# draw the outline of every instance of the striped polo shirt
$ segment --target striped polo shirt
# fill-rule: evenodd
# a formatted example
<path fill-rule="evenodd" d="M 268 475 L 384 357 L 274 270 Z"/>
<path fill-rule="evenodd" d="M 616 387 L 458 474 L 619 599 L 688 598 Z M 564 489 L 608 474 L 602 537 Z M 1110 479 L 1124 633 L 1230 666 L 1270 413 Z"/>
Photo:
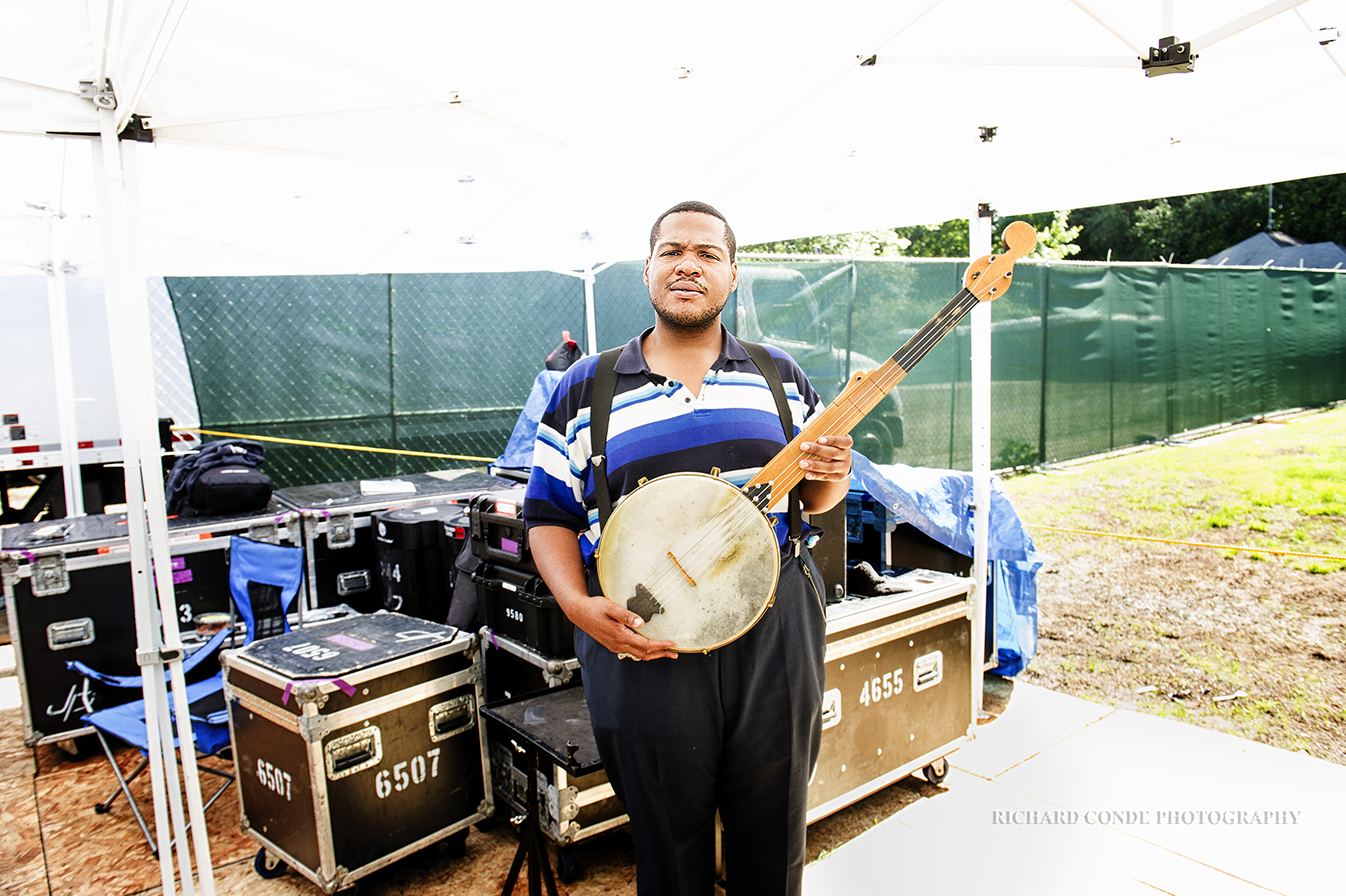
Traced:
<path fill-rule="evenodd" d="M 721 478 L 741 487 L 787 444 L 769 385 L 740 343 L 722 327 L 723 350 L 704 378 L 699 395 L 693 395 L 685 386 L 650 373 L 641 345 L 649 330 L 627 343 L 615 367 L 618 375 L 607 437 L 607 473 L 614 509 L 642 480 L 676 472 L 709 472 L 718 466 Z M 590 563 L 600 533 L 591 462 L 590 413 L 598 355 L 590 355 L 573 364 L 559 382 L 539 422 L 531 474 L 522 512 L 528 526 L 563 526 L 580 533 L 583 561 Z M 821 407 L 821 400 L 799 367 L 781 350 L 767 346 L 779 370 L 797 434 L 805 421 Z M 783 544 L 786 533 L 783 515 L 776 531 Z M 778 496 L 777 511 L 785 508 L 785 496 Z"/>

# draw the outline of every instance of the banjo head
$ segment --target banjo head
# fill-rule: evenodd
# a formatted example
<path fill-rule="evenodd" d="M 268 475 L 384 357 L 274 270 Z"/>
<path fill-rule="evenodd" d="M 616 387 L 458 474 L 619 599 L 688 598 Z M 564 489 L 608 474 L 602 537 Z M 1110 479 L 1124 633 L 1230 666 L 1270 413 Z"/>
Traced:
<path fill-rule="evenodd" d="M 737 487 L 714 476 L 697 473 L 675 473 L 649 480 L 625 498 L 612 514 L 599 540 L 596 570 L 605 596 L 646 619 L 639 632 L 652 640 L 672 640 L 679 652 L 703 652 L 731 643 L 753 626 L 771 604 L 779 572 L 779 545 L 770 521 Z"/>

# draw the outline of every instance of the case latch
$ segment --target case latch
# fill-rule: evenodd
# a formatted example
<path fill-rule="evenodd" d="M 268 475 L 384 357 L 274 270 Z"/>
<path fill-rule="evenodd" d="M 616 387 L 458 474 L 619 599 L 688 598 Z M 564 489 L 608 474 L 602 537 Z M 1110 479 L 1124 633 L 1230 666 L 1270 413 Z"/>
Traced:
<path fill-rule="evenodd" d="M 356 540 L 354 518 L 353 514 L 349 512 L 331 514 L 327 520 L 327 545 L 329 549 L 340 549 L 352 547 Z"/>
<path fill-rule="evenodd" d="M 31 592 L 36 597 L 54 596 L 68 592 L 70 588 L 69 574 L 66 568 L 64 554 L 52 554 L 38 555 L 31 563 Z"/>
<path fill-rule="evenodd" d="M 277 544 L 277 526 L 275 522 L 269 522 L 252 523 L 247 530 L 247 536 L 250 540 L 272 544 Z"/>

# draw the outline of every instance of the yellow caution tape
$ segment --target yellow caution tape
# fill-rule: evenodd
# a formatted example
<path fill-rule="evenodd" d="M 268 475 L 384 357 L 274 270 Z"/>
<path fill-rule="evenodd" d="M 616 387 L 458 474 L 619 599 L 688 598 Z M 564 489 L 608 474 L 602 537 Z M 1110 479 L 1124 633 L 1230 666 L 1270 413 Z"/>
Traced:
<path fill-rule="evenodd" d="M 1072 534 L 1090 535 L 1177 545 L 1211 548 L 1226 550 L 1310 558 L 1346 562 L 1346 557 L 1249 546 L 1216 544 L 1130 535 L 1091 530 L 1074 529 L 1032 524 L 1024 524 L 1032 528 Z"/>
<path fill-rule="evenodd" d="M 393 449 L 354 445 L 251 435 L 209 430 L 190 427 L 172 427 L 172 431 L 191 431 L 206 435 L 248 439 L 258 441 L 271 442 L 312 447 L 331 448 L 359 451 L 436 458 L 485 462 L 494 462 L 494 458 Z"/>

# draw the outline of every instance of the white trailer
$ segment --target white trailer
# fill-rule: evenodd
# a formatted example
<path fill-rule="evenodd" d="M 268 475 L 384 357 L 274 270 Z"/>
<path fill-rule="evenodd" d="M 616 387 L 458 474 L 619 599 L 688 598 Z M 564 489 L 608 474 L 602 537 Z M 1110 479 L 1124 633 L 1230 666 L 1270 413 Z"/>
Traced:
<path fill-rule="evenodd" d="M 0 497 L 3 523 L 32 521 L 46 506 L 50 517 L 68 516 L 64 470 L 81 469 L 83 512 L 102 513 L 102 503 L 121 503 L 124 490 L 118 411 L 102 277 L 64 277 L 64 315 L 56 306 L 61 302 L 49 276 L 0 276 L 0 315 L 4 336 L 0 357 Z M 174 312 L 162 277 L 148 281 L 158 416 L 183 427 L 200 425 L 193 386 Z M 72 406 L 65 413 L 74 423 L 75 459 L 66 457 L 62 436 L 62 393 L 68 393 Z M 14 507 L 9 490 L 33 486 L 39 487 L 25 503 Z M 173 443 L 175 450 L 189 450 L 197 445 L 194 434 L 178 433 Z M 68 377 L 69 389 L 62 387 L 62 376 Z"/>

